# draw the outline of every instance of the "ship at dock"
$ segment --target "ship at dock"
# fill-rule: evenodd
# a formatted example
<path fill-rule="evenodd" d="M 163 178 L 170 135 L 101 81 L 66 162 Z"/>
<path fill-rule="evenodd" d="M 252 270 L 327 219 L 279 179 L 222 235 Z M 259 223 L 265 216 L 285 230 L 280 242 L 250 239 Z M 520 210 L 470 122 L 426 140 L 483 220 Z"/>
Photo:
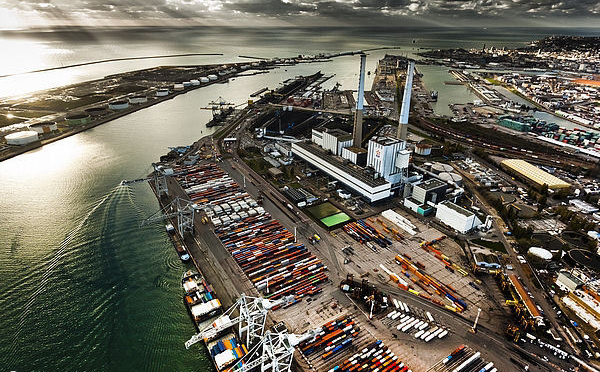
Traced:
<path fill-rule="evenodd" d="M 172 242 L 181 261 L 186 262 L 190 260 L 190 256 L 185 245 L 183 241 L 176 232 L 175 227 L 171 224 L 166 224 L 165 228 Z"/>
<path fill-rule="evenodd" d="M 199 330 L 199 325 L 204 321 L 222 313 L 221 301 L 217 298 L 211 285 L 207 283 L 201 274 L 193 270 L 189 270 L 183 273 L 181 282 L 185 292 L 184 297 L 184 302 L 193 321 L 196 328 Z"/>

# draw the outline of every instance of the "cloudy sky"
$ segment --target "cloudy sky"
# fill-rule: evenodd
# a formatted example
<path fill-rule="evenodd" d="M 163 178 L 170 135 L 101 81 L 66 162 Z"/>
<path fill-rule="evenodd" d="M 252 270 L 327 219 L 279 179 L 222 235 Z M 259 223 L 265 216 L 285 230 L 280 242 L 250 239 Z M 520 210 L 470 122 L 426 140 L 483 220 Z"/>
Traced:
<path fill-rule="evenodd" d="M 445 26 L 495 26 L 600 26 L 600 0 L 336 0 L 220 0 L 0 0 L 0 28 L 48 26 L 53 25 L 108 26 L 139 25 L 233 25 L 250 26 L 355 25 L 359 22 L 365 25 L 399 26 L 422 24 Z"/>

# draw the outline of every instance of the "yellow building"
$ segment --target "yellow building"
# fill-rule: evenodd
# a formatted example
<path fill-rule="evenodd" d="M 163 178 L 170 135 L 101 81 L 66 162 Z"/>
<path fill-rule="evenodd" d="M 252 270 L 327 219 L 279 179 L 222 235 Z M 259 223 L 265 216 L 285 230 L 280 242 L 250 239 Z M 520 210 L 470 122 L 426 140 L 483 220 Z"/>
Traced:
<path fill-rule="evenodd" d="M 537 186 L 540 187 L 546 184 L 549 189 L 562 189 L 571 187 L 570 184 L 528 162 L 520 159 L 508 159 L 501 162 L 500 164 L 509 170 L 531 182 Z"/>

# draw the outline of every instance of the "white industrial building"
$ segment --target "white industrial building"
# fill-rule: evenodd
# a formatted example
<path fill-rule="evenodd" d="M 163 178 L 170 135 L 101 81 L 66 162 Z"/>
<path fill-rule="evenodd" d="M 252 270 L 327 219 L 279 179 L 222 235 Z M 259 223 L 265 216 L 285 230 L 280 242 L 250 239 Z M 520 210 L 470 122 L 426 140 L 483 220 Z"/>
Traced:
<path fill-rule="evenodd" d="M 341 153 L 342 158 L 349 160 L 353 163 L 362 166 L 366 166 L 367 156 L 367 152 L 364 148 L 358 147 L 350 146 L 342 149 L 342 155 Z"/>
<path fill-rule="evenodd" d="M 407 173 L 411 151 L 406 150 L 406 142 L 392 137 L 373 137 L 368 144 L 367 166 L 372 167 L 377 174 L 385 179 L 393 185 L 400 183 Z"/>
<path fill-rule="evenodd" d="M 301 142 L 292 144 L 292 151 L 294 155 L 299 157 L 343 184 L 349 189 L 357 193 L 370 202 L 381 200 L 391 196 L 391 184 L 381 177 L 377 178 L 371 177 L 362 169 L 356 166 L 349 164 L 345 164 L 341 158 L 335 157 L 327 154 L 326 150 L 309 143 L 304 143 Z"/>
<path fill-rule="evenodd" d="M 474 213 L 455 204 L 449 201 L 444 201 L 436 205 L 436 218 L 446 225 L 463 234 L 468 233 L 482 224 L 482 223 Z"/>
<path fill-rule="evenodd" d="M 592 205 L 582 200 L 576 199 L 572 199 L 568 201 L 570 205 L 571 205 L 581 212 L 587 214 L 591 214 L 599 211 L 598 207 Z"/>
<path fill-rule="evenodd" d="M 315 143 L 323 148 L 323 149 L 331 151 L 334 155 L 341 156 L 342 154 L 342 149 L 347 147 L 352 146 L 352 136 L 348 133 L 342 130 L 338 129 L 324 129 L 319 128 L 315 129 L 312 129 L 312 139 Z"/>
<path fill-rule="evenodd" d="M 577 277 L 566 271 L 560 271 L 556 280 L 557 286 L 562 290 L 566 292 L 573 292 L 583 284 L 583 281 Z"/>

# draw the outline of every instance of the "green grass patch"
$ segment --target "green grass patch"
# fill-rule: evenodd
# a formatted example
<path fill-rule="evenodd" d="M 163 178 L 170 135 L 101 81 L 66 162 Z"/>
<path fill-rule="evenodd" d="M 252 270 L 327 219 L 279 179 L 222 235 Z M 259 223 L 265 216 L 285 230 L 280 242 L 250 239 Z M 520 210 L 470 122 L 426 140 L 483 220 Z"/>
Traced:
<path fill-rule="evenodd" d="M 346 222 L 351 220 L 351 219 L 348 215 L 343 212 L 340 212 L 333 215 L 321 219 L 321 221 L 325 226 L 330 227 Z"/>

